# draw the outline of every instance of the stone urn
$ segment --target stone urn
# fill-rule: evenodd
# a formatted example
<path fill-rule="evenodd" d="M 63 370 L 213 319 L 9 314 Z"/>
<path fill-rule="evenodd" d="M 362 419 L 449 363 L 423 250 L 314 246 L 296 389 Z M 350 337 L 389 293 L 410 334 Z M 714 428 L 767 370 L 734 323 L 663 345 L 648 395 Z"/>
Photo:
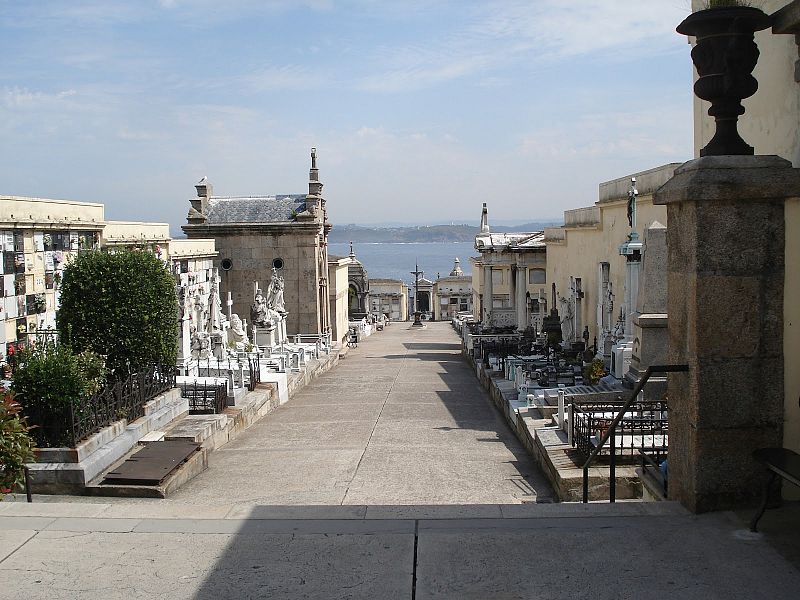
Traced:
<path fill-rule="evenodd" d="M 693 13 L 676 28 L 678 33 L 696 38 L 696 44 L 690 53 L 699 77 L 694 86 L 694 92 L 698 97 L 711 103 L 708 114 L 715 118 L 716 132 L 712 139 L 700 152 L 700 156 L 725 155 L 754 155 L 754 149 L 745 142 L 738 133 L 737 125 L 738 117 L 746 112 L 741 101 L 755 94 L 758 88 L 758 81 L 751 75 L 759 59 L 759 51 L 754 39 L 754 33 L 772 26 L 772 18 L 759 9 L 742 5 L 710 8 Z"/>

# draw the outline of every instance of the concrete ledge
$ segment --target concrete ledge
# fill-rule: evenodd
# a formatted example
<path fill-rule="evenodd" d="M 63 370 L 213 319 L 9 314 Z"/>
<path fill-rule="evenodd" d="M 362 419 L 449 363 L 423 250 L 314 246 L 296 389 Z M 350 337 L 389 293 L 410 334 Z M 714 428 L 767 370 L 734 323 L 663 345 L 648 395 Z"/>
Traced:
<path fill-rule="evenodd" d="M 340 358 L 340 350 L 334 349 L 328 354 L 307 362 L 303 371 L 294 375 L 278 374 L 273 381 L 260 384 L 254 391 L 247 393 L 235 407 L 228 407 L 222 415 L 188 416 L 188 400 L 181 398 L 179 388 L 172 389 L 145 405 L 145 416 L 129 424 L 124 421 L 115 423 L 81 443 L 77 449 L 62 448 L 44 449 L 39 452 L 40 462 L 29 465 L 32 477 L 32 491 L 37 494 L 76 494 L 91 493 L 86 486 L 99 484 L 100 476 L 129 453 L 144 436 L 153 431 L 164 431 L 166 439 L 192 439 L 201 443 L 205 452 L 224 446 L 252 424 L 290 399 L 293 394 L 312 380 L 335 366 Z M 148 497 L 164 497 L 170 490 L 143 491 L 143 486 L 124 486 L 130 488 L 122 495 Z M 285 393 L 281 398 L 281 386 Z"/>
<path fill-rule="evenodd" d="M 31 482 L 33 493 L 56 494 L 81 494 L 87 484 L 129 452 L 143 436 L 150 432 L 162 429 L 167 423 L 188 413 L 188 401 L 180 397 L 180 390 L 176 388 L 164 393 L 146 405 L 145 416 L 129 424 L 124 421 L 118 421 L 82 442 L 77 449 L 44 449 L 39 454 L 40 462 L 28 464 L 31 474 Z M 60 460 L 42 461 L 49 458 L 72 459 L 64 461 Z"/>
<path fill-rule="evenodd" d="M 106 485 L 95 483 L 86 486 L 85 491 L 86 495 L 106 497 L 167 498 L 173 492 L 200 473 L 208 468 L 208 451 L 201 447 L 197 452 L 193 453 L 187 461 L 167 477 L 167 478 L 160 486 Z"/>
<path fill-rule="evenodd" d="M 475 363 L 472 357 L 466 356 L 475 368 L 477 377 L 497 408 L 501 411 L 515 435 L 545 474 L 562 502 L 580 502 L 582 498 L 582 458 L 576 449 L 567 444 L 566 434 L 552 425 L 552 418 L 537 419 L 527 410 L 522 414 L 515 412 L 511 406 L 510 399 L 516 399 L 516 389 L 513 383 L 503 379 L 501 373 L 494 371 L 486 371 L 481 363 Z M 642 487 L 633 465 L 618 465 L 616 469 L 616 496 L 618 500 L 642 498 Z M 609 500 L 609 468 L 602 464 L 589 469 L 589 500 Z M 607 392 L 616 396 L 620 392 Z"/>

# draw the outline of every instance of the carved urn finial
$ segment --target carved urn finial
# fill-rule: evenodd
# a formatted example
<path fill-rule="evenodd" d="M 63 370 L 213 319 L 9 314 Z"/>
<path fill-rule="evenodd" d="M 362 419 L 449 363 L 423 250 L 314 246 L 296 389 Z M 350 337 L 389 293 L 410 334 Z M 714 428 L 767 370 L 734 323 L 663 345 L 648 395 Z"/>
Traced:
<path fill-rule="evenodd" d="M 772 18 L 759 9 L 746 6 L 728 6 L 710 8 L 693 13 L 677 27 L 678 33 L 697 38 L 691 56 L 699 77 L 694 86 L 694 92 L 698 97 L 711 103 L 708 115 L 715 117 L 716 131 L 712 139 L 700 152 L 700 156 L 725 155 L 753 155 L 755 150 L 740 137 L 737 126 L 738 117 L 744 114 L 745 110 L 741 102 L 754 94 L 758 88 L 758 81 L 751 75 L 759 59 L 759 51 L 754 39 L 754 33 L 772 26 Z"/>

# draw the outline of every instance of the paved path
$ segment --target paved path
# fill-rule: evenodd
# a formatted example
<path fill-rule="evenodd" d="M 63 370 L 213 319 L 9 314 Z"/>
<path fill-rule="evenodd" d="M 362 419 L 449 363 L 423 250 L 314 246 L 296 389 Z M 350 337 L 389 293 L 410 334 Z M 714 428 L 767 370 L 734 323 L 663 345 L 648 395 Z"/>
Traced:
<path fill-rule="evenodd" d="M 208 600 L 268 598 L 272 600 L 318 599 L 409 600 L 567 599 L 702 600 L 796 600 L 800 573 L 759 536 L 750 534 L 728 514 L 694 517 L 672 503 L 598 505 L 548 504 L 412 507 L 256 507 L 241 517 L 215 518 L 209 506 L 205 518 L 167 518 L 135 517 L 121 509 L 140 508 L 115 504 L 43 504 L 0 503 L 0 600 L 82 600 L 183 599 Z"/>
<path fill-rule="evenodd" d="M 210 505 L 277 504 L 281 505 L 448 504 L 517 503 L 552 496 L 551 488 L 490 401 L 460 353 L 459 339 L 448 323 L 430 323 L 426 329 L 411 329 L 405 323 L 392 325 L 365 340 L 332 370 L 315 380 L 284 405 L 261 420 L 229 444 L 211 454 L 209 469 L 179 490 L 170 501 Z"/>
<path fill-rule="evenodd" d="M 210 469 L 169 500 L 37 497 L 35 503 L 0 502 L 0 600 L 267 599 L 461 600 L 508 599 L 742 599 L 796 600 L 800 573 L 788 560 L 800 563 L 800 507 L 768 512 L 761 523 L 763 531 L 783 532 L 786 543 L 774 550 L 760 534 L 750 534 L 732 514 L 692 516 L 673 503 L 582 504 L 519 503 L 551 493 L 459 357 L 457 340 L 444 323 L 410 333 L 398 324 L 364 342 L 338 367 L 212 456 Z"/>

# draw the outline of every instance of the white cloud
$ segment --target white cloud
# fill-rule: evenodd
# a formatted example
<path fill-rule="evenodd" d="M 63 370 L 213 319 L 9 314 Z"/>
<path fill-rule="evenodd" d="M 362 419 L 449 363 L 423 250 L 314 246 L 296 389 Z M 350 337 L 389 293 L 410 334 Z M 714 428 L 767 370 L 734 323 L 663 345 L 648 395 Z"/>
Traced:
<path fill-rule="evenodd" d="M 485 75 L 484 81 L 494 82 L 491 70 L 524 66 L 529 68 L 579 56 L 594 57 L 599 53 L 634 51 L 638 57 L 674 50 L 676 34 L 674 28 L 688 12 L 688 7 L 681 8 L 660 0 L 645 0 L 633 3 L 616 0 L 583 0 L 578 9 L 573 0 L 541 0 L 537 1 L 503 0 L 480 5 L 460 4 L 460 9 L 468 17 L 458 28 L 441 36 L 424 43 L 418 41 L 405 45 L 384 46 L 377 51 L 374 72 L 359 83 L 359 89 L 380 92 L 393 92 L 414 90 L 477 74 Z"/>
<path fill-rule="evenodd" d="M 54 107 L 58 105 L 63 105 L 63 101 L 77 94 L 76 90 L 72 89 L 65 90 L 53 93 L 47 93 L 39 91 L 32 91 L 26 88 L 15 87 L 11 88 L 3 88 L 0 94 L 3 106 L 8 109 L 15 109 L 30 110 Z"/>

